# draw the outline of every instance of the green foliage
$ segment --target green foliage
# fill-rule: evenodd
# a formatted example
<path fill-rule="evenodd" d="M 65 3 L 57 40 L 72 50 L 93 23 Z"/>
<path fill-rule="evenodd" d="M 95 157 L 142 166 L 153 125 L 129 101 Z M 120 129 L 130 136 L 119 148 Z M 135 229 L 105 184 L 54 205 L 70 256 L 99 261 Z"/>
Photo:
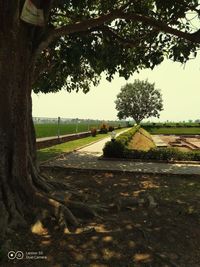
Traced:
<path fill-rule="evenodd" d="M 200 127 L 200 123 L 196 122 L 167 122 L 162 123 L 162 122 L 155 123 L 151 123 L 145 122 L 147 123 L 142 123 L 142 127 L 147 129 L 152 128 L 182 128 L 180 127 L 184 128 L 199 127 Z"/>
<path fill-rule="evenodd" d="M 175 148 L 153 148 L 148 151 L 132 150 L 127 151 L 126 155 L 123 155 L 127 158 L 137 159 L 148 160 L 163 160 L 167 161 L 180 160 L 196 161 L 200 161 L 200 151 L 196 151 L 186 152 L 181 151 Z"/>
<path fill-rule="evenodd" d="M 65 0 L 59 0 L 52 3 L 50 13 L 47 23 L 48 27 L 44 29 L 35 29 L 33 45 L 37 46 L 53 28 L 60 28 L 78 24 L 90 19 L 101 17 L 117 10 L 125 15 L 130 14 L 129 20 L 119 16 L 94 26 L 86 23 L 86 26 L 66 34 L 64 30 L 62 36 L 58 36 L 44 49 L 39 58 L 36 65 L 36 72 L 34 86 L 34 91 L 37 92 L 41 91 L 45 93 L 52 92 L 56 92 L 64 88 L 70 92 L 73 90 L 82 90 L 86 93 L 89 89 L 91 84 L 96 85 L 99 83 L 100 75 L 105 72 L 109 82 L 117 72 L 127 80 L 134 72 L 146 68 L 152 69 L 163 61 L 165 56 L 179 62 L 186 62 L 191 56 L 196 56 L 196 52 L 199 47 L 198 42 L 195 42 L 195 36 L 198 36 L 198 31 L 194 32 L 193 21 L 187 19 L 187 13 L 192 12 L 199 17 L 199 4 L 197 0 L 187 1 L 171 1 L 158 0 L 126 1 L 108 0 L 104 1 L 90 0 L 75 1 Z M 187 41 L 187 33 L 194 37 L 194 42 Z M 171 35 L 169 29 L 176 29 L 179 34 Z"/>
<path fill-rule="evenodd" d="M 200 134 L 200 127 L 187 127 L 179 126 L 177 127 L 170 126 L 166 127 L 143 127 L 146 129 L 152 134 L 168 134 L 185 135 L 193 135 Z"/>
<path fill-rule="evenodd" d="M 116 137 L 116 140 L 120 141 L 124 146 L 127 146 L 128 144 L 131 140 L 135 133 L 139 130 L 140 126 L 135 126 L 137 127 L 134 127 L 127 131 L 121 134 Z"/>
<path fill-rule="evenodd" d="M 110 141 L 106 143 L 103 149 L 103 152 L 104 156 L 109 157 L 123 157 L 125 154 L 126 149 L 127 151 L 127 146 L 130 141 L 131 140 L 133 136 L 137 131 L 140 127 L 138 126 L 133 128 L 123 133 L 116 137 L 117 138 L 113 141 Z"/>
<path fill-rule="evenodd" d="M 130 117 L 134 119 L 138 125 L 144 118 L 155 117 L 159 117 L 159 112 L 163 110 L 162 97 L 160 91 L 154 88 L 154 84 L 149 83 L 146 79 L 146 81 L 135 80 L 133 84 L 127 84 L 121 88 L 121 92 L 117 96 L 117 100 L 115 101 L 116 105 L 116 109 L 118 110 L 118 117 L 121 119 Z"/>
<path fill-rule="evenodd" d="M 123 143 L 119 140 L 113 140 L 115 141 L 110 141 L 106 143 L 103 149 L 103 153 L 105 157 L 113 157 L 120 158 L 124 156 L 125 151 L 125 147 Z"/>
<path fill-rule="evenodd" d="M 112 147 L 110 143 L 109 146 L 109 152 L 108 154 L 106 149 L 104 155 L 104 156 L 109 157 L 115 157 L 115 153 L 117 158 L 135 159 L 140 160 L 144 160 L 169 161 L 179 160 L 180 161 L 200 161 L 200 151 L 196 151 L 184 152 L 179 150 L 175 148 L 153 148 L 147 151 L 141 150 L 133 150 L 127 149 L 122 142 L 118 141 L 119 142 L 124 146 L 124 148 L 123 152 L 120 157 L 119 153 L 115 152 L 115 146 L 112 153 Z"/>

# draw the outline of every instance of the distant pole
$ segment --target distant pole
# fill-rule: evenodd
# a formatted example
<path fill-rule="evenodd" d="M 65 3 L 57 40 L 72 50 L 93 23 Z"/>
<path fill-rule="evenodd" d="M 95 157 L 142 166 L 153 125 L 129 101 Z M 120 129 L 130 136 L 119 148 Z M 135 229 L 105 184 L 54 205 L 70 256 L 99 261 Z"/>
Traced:
<path fill-rule="evenodd" d="M 90 123 L 89 119 L 88 122 L 88 130 L 89 132 Z"/>
<path fill-rule="evenodd" d="M 57 134 L 59 140 L 60 137 L 60 117 L 58 117 L 57 126 Z"/>
<path fill-rule="evenodd" d="M 78 131 L 78 120 L 76 120 L 76 135 Z"/>

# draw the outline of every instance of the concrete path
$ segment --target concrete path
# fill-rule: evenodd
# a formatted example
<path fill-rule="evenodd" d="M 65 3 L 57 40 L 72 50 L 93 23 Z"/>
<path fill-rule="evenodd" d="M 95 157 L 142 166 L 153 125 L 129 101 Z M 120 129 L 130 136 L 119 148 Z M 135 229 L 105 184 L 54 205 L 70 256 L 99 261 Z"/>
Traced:
<path fill-rule="evenodd" d="M 162 163 L 142 162 L 138 162 L 122 160 L 107 160 L 99 159 L 99 152 L 82 152 L 78 151 L 72 153 L 66 154 L 58 158 L 43 164 L 45 166 L 49 166 L 66 168 L 71 169 L 93 170 L 116 171 L 130 172 L 134 173 L 159 174 L 167 174 L 188 175 L 200 175 L 200 165 L 194 164 L 178 164 Z"/>
<path fill-rule="evenodd" d="M 106 142 L 111 141 L 111 134 L 110 136 L 103 139 L 90 145 L 89 145 L 77 150 L 78 152 L 83 153 L 92 153 L 99 154 L 99 156 L 103 154 L 103 148 Z M 131 129 L 129 129 L 129 128 L 125 130 L 118 133 L 116 133 L 116 137 L 121 134 Z"/>
<path fill-rule="evenodd" d="M 200 165 L 196 164 L 176 164 L 164 163 L 142 162 L 137 162 L 125 160 L 104 160 L 99 158 L 102 154 L 102 149 L 105 143 L 110 140 L 110 138 L 106 138 L 93 144 L 80 149 L 72 153 L 64 154 L 58 158 L 47 162 L 41 165 L 45 166 L 49 166 L 65 168 L 70 169 L 93 170 L 114 171 L 119 171 L 136 173 L 157 174 L 162 174 L 185 175 L 200 175 Z"/>

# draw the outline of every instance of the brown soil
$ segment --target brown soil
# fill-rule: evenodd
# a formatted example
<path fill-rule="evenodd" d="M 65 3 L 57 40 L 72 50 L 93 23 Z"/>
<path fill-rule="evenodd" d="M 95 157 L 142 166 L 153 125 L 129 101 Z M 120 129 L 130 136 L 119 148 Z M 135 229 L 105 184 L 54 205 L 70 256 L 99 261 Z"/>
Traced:
<path fill-rule="evenodd" d="M 82 226 L 76 230 L 63 234 L 54 229 L 53 233 L 48 233 L 38 225 L 35 229 L 36 234 L 21 231 L 16 235 L 10 235 L 8 243 L 9 250 L 24 252 L 24 259 L 7 260 L 7 251 L 1 251 L 2 260 L 0 266 L 7 267 L 13 266 L 22 267 L 65 267 L 144 267 L 196 267 L 200 266 L 200 183 L 199 178 L 174 176 L 154 176 L 105 172 L 97 173 L 73 172 L 49 169 L 46 173 L 60 180 L 63 179 L 68 182 L 80 193 L 84 194 L 84 202 L 100 205 L 108 210 L 99 213 L 99 217 L 81 219 Z M 35 259 L 30 260 L 26 259 L 28 251 L 48 258 L 43 260 Z M 156 202 L 151 205 L 152 198 Z"/>
<path fill-rule="evenodd" d="M 200 138 L 198 137 L 181 137 L 181 135 L 159 135 L 162 140 L 166 143 L 167 143 L 169 147 L 172 147 L 177 148 L 182 151 L 200 150 Z M 175 145 L 178 141 L 179 145 L 177 146 Z"/>

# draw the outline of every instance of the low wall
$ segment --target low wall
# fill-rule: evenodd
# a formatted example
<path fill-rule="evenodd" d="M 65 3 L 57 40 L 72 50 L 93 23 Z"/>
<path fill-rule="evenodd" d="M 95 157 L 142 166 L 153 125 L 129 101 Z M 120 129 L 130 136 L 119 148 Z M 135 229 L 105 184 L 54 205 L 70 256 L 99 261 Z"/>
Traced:
<path fill-rule="evenodd" d="M 53 146 L 58 144 L 74 140 L 80 139 L 86 137 L 91 136 L 91 132 L 83 132 L 85 133 L 74 134 L 63 136 L 59 138 L 58 137 L 50 139 L 44 140 L 38 140 L 36 143 L 37 150 L 38 149 L 40 149 Z"/>

